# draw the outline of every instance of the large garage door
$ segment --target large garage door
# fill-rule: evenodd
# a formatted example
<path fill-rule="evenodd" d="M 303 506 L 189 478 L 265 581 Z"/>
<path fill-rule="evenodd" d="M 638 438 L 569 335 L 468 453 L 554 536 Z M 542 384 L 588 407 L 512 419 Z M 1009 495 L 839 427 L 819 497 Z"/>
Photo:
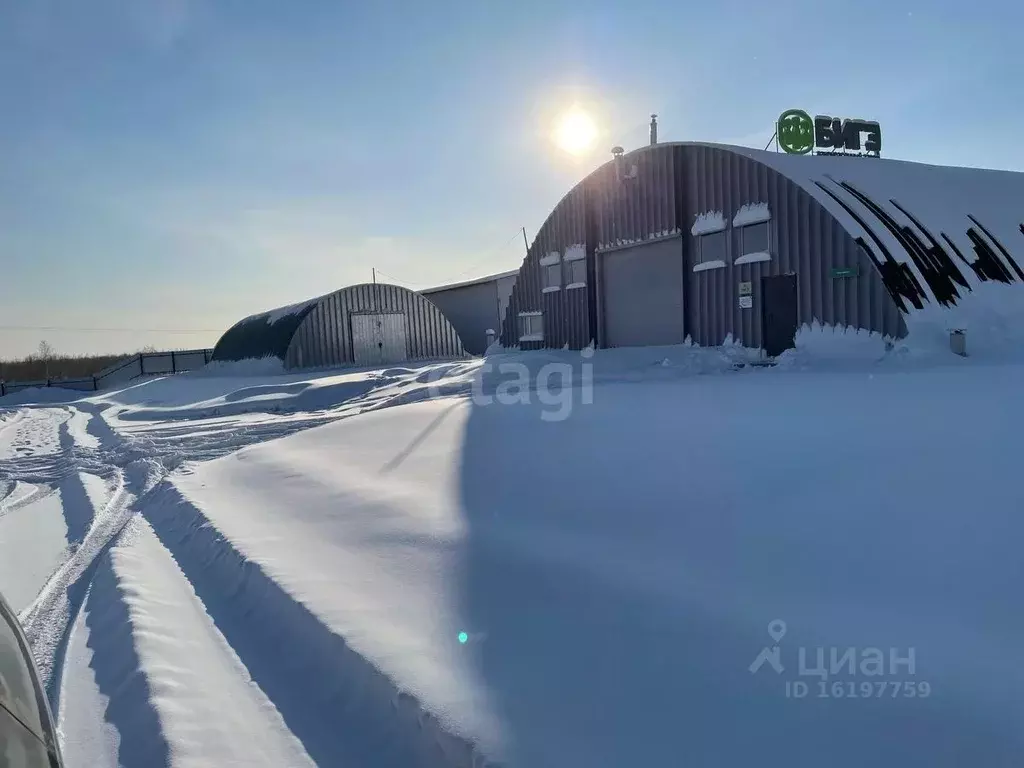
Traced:
<path fill-rule="evenodd" d="M 370 314 L 353 313 L 351 317 L 353 355 L 355 364 L 368 366 L 401 361 L 407 359 L 406 317 L 404 313 Z"/>
<path fill-rule="evenodd" d="M 678 344 L 684 340 L 683 268 L 682 241 L 679 237 L 657 243 L 617 250 L 602 254 L 602 311 L 604 322 L 604 345 L 610 347 Z"/>

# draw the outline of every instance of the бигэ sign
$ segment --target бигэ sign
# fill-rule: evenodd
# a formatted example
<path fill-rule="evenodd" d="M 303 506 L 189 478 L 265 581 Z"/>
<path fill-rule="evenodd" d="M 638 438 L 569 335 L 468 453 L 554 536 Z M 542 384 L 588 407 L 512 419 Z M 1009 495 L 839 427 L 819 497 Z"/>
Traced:
<path fill-rule="evenodd" d="M 819 154 L 851 154 L 876 157 L 880 155 L 881 145 L 881 131 L 878 122 L 855 119 L 842 119 L 818 114 L 813 120 L 804 110 L 792 109 L 782 113 L 777 122 L 777 134 L 779 145 L 785 152 L 792 154 L 806 154 L 814 150 Z"/>

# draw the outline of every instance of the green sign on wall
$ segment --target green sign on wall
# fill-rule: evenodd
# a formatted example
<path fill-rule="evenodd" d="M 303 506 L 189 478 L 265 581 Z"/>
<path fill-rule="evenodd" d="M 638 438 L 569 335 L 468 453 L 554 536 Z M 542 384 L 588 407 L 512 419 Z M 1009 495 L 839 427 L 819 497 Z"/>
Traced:
<path fill-rule="evenodd" d="M 857 277 L 859 273 L 858 267 L 839 267 L 831 269 L 831 274 L 832 278 L 848 278 Z"/>

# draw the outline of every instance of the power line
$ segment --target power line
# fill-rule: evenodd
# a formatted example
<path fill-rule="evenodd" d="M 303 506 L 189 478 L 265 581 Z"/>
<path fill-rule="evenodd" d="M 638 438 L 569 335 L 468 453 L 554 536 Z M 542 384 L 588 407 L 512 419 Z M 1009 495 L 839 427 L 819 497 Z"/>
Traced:
<path fill-rule="evenodd" d="M 0 325 L 0 331 L 14 331 L 37 332 L 41 331 L 58 332 L 113 332 L 136 333 L 169 333 L 176 334 L 223 333 L 224 329 L 164 329 L 142 328 L 115 328 L 111 327 L 103 328 L 96 327 L 59 326 Z"/>
<path fill-rule="evenodd" d="M 389 279 L 393 283 L 407 288 L 410 284 L 407 282 L 399 280 L 377 268 L 376 269 L 376 275 Z"/>
<path fill-rule="evenodd" d="M 486 252 L 485 258 L 479 261 L 472 266 L 456 275 L 445 280 L 432 282 L 429 288 L 438 285 L 444 285 L 458 282 L 460 278 L 485 266 L 493 255 L 499 251 L 506 248 L 517 238 L 524 232 L 522 226 L 506 241 L 502 245 L 494 247 Z M 384 272 L 376 267 L 376 275 L 386 277 L 393 283 L 407 287 L 419 283 L 414 283 L 400 280 Z"/>
<path fill-rule="evenodd" d="M 445 282 L 457 282 L 458 279 L 472 272 L 485 265 L 495 253 L 506 248 L 517 238 L 521 235 L 523 228 L 519 227 L 511 237 L 500 246 L 493 248 L 486 253 L 486 258 L 482 260 Z"/>

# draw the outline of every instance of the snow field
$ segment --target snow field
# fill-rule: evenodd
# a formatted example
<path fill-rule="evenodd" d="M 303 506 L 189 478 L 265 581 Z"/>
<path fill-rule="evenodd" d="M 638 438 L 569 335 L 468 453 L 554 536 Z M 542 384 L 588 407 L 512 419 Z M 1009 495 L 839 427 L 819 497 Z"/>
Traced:
<path fill-rule="evenodd" d="M 781 755 L 792 765 L 1013 764 L 1023 753 L 1024 679 L 1013 661 L 1024 634 L 1016 597 L 1023 572 L 1015 548 L 1024 493 L 1015 479 L 1024 367 L 989 357 L 964 360 L 898 347 L 888 353 L 879 337 L 804 328 L 797 348 L 772 369 L 751 368 L 749 349 L 676 347 L 581 354 L 567 350 L 525 354 L 497 350 L 483 360 L 361 371 L 233 377 L 229 369 L 155 380 L 63 404 L 0 410 L 0 541 L 0 590 L 20 592 L 26 625 L 57 712 L 70 766 L 242 765 L 511 766 L 734 765 Z M 929 683 L 930 697 L 847 700 L 818 697 L 815 677 L 798 677 L 797 649 L 875 647 L 915 653 L 914 683 Z M 784 671 L 748 669 L 780 618 L 788 627 L 780 646 Z M 26 567 L 3 568 L 15 547 L 42 554 Z M 809 681 L 812 694 L 802 702 L 786 697 L 786 682 Z M 503 398 L 504 383 L 525 373 L 527 392 Z"/>

